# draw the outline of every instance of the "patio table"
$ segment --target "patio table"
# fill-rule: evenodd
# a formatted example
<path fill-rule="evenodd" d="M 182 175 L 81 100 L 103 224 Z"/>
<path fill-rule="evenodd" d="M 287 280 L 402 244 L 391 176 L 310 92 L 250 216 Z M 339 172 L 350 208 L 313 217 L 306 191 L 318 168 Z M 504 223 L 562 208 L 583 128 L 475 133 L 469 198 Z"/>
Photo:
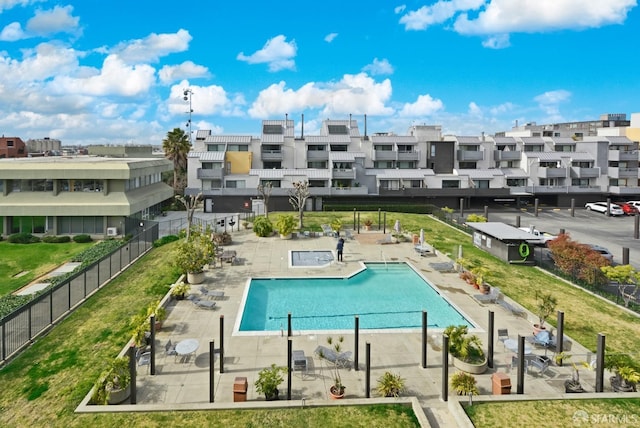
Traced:
<path fill-rule="evenodd" d="M 196 339 L 184 339 L 176 344 L 175 350 L 177 354 L 182 356 L 192 354 L 196 352 L 199 346 L 199 341 Z"/>
<path fill-rule="evenodd" d="M 519 352 L 518 351 L 518 343 L 517 339 L 506 339 L 504 342 L 504 346 L 508 349 L 515 353 Z M 532 350 L 530 346 L 528 346 L 525 342 L 524 350 L 524 354 L 531 354 Z"/>

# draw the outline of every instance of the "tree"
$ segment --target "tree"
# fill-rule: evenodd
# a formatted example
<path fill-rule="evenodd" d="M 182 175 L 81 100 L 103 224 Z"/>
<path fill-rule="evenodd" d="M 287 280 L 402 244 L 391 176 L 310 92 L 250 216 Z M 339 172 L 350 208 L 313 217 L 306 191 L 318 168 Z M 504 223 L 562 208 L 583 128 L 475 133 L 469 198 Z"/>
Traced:
<path fill-rule="evenodd" d="M 186 197 L 179 195 L 175 195 L 176 199 L 180 201 L 184 205 L 187 212 L 187 222 L 186 237 L 186 241 L 189 241 L 193 218 L 195 210 L 202 195 L 202 193 L 198 193 L 197 195 L 190 195 Z"/>
<path fill-rule="evenodd" d="M 572 241 L 568 234 L 560 234 L 556 239 L 549 241 L 547 245 L 551 251 L 554 262 L 559 269 L 565 273 L 593 284 L 603 281 L 604 275 L 600 269 L 602 267 L 610 264 L 610 261 L 594 250 L 588 245 Z"/>
<path fill-rule="evenodd" d="M 299 224 L 298 227 L 299 229 L 303 228 L 303 215 L 306 202 L 307 198 L 310 196 L 309 185 L 307 181 L 301 182 L 292 182 L 293 188 L 288 191 L 289 201 L 293 208 L 298 211 L 299 216 L 298 220 Z"/>
<path fill-rule="evenodd" d="M 173 186 L 176 193 L 180 190 L 178 185 L 180 176 L 184 177 L 187 167 L 187 155 L 191 148 L 188 136 L 181 128 L 174 128 L 173 130 L 168 132 L 166 138 L 162 141 L 163 149 L 166 158 L 173 161 L 174 169 L 174 175 Z"/>
<path fill-rule="evenodd" d="M 619 291 L 625 303 L 625 307 L 628 307 L 630 301 L 637 292 L 639 287 L 638 284 L 640 281 L 640 272 L 630 265 L 618 265 L 616 266 L 607 266 L 601 267 L 602 271 L 609 280 L 617 282 Z M 631 286 L 631 292 L 627 291 L 628 286 Z"/>
<path fill-rule="evenodd" d="M 260 183 L 257 188 L 258 193 L 261 195 L 264 201 L 265 215 L 266 218 L 268 218 L 268 209 L 269 199 L 271 195 L 273 187 L 273 183 L 270 181 L 268 181 L 264 183 Z"/>

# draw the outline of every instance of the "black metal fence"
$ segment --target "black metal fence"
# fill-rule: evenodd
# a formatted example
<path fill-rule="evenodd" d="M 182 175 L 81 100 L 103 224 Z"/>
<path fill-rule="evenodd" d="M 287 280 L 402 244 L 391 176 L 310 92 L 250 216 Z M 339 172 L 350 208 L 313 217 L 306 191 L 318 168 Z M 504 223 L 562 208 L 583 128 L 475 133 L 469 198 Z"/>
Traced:
<path fill-rule="evenodd" d="M 31 343 L 38 336 L 42 334 L 88 299 L 94 293 L 112 279 L 128 268 L 132 262 L 152 248 L 153 241 L 158 239 L 158 223 L 148 221 L 140 233 L 110 254 L 82 270 L 74 274 L 56 286 L 45 291 L 20 308 L 0 320 L 0 363 L 4 364 L 7 360 L 14 357 Z"/>

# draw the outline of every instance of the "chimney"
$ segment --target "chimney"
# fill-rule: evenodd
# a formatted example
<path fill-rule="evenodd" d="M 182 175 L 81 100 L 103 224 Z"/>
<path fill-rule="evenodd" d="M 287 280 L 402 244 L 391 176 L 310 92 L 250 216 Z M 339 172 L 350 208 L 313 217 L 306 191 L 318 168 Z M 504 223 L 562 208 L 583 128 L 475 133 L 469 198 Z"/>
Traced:
<path fill-rule="evenodd" d="M 349 119 L 348 128 L 351 129 L 352 118 L 352 114 L 349 114 Z"/>
<path fill-rule="evenodd" d="M 304 114 L 302 114 L 301 117 L 301 138 L 304 139 Z"/>
<path fill-rule="evenodd" d="M 284 129 L 288 128 L 287 127 L 288 117 L 288 113 L 285 113 L 285 118 Z"/>

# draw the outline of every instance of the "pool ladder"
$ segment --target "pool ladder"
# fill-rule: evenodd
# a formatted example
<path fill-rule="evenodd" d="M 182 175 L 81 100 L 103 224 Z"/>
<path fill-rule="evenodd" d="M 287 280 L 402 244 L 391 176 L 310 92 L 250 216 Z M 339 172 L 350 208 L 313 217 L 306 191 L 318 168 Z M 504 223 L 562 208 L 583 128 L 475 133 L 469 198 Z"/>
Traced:
<path fill-rule="evenodd" d="M 383 261 L 385 264 L 385 269 L 388 270 L 388 267 L 386 259 L 382 250 L 381 251 L 381 257 Z"/>

